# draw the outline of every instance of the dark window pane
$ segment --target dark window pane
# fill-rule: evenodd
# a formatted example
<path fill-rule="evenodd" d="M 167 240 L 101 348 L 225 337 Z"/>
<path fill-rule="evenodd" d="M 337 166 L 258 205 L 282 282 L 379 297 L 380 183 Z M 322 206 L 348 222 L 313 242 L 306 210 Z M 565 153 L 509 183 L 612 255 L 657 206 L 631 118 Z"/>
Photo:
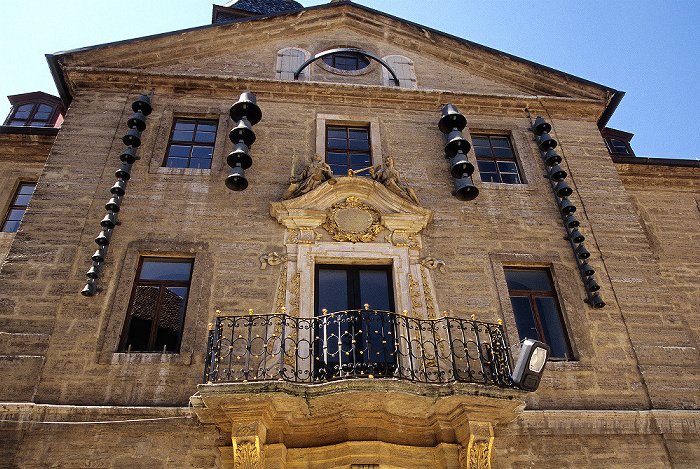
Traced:
<path fill-rule="evenodd" d="M 496 163 L 492 161 L 478 161 L 478 167 L 480 172 L 496 172 Z"/>
<path fill-rule="evenodd" d="M 141 273 L 139 279 L 144 280 L 161 280 L 184 281 L 188 281 L 190 277 L 192 262 L 189 258 L 181 261 L 169 259 L 145 259 L 142 264 Z"/>
<path fill-rule="evenodd" d="M 332 172 L 335 176 L 346 176 L 348 171 L 347 170 L 347 165 L 345 165 L 329 164 L 330 167 Z"/>
<path fill-rule="evenodd" d="M 537 330 L 534 318 L 534 314 L 531 307 L 530 299 L 527 297 L 510 296 L 519 336 L 521 340 L 527 338 L 538 340 L 540 340 Z"/>
<path fill-rule="evenodd" d="M 211 165 L 211 159 L 192 158 L 189 163 L 189 168 L 202 169 L 210 169 Z"/>
<path fill-rule="evenodd" d="M 521 290 L 544 291 L 552 291 L 552 289 L 547 272 L 536 270 L 506 270 L 505 274 L 509 290 Z"/>
<path fill-rule="evenodd" d="M 491 139 L 491 143 L 493 147 L 504 147 L 509 148 L 510 146 L 509 141 L 507 138 L 503 137 L 492 137 Z"/>
<path fill-rule="evenodd" d="M 195 136 L 195 142 L 204 143 L 214 143 L 216 134 L 213 132 L 207 132 L 197 131 L 196 135 Z"/>
<path fill-rule="evenodd" d="M 485 182 L 500 182 L 499 175 L 496 173 L 484 172 L 480 172 L 480 176 L 482 181 Z"/>
<path fill-rule="evenodd" d="M 19 112 L 31 112 L 32 109 L 34 105 L 32 104 L 24 104 L 26 105 L 22 105 L 16 110 Z"/>
<path fill-rule="evenodd" d="M 129 326 L 128 329 L 128 339 L 124 345 L 125 350 L 140 351 L 144 351 L 148 350 L 149 340 L 157 308 L 160 291 L 160 287 L 150 286 L 138 286 L 135 290 L 132 300 L 132 306 Z"/>
<path fill-rule="evenodd" d="M 33 194 L 33 193 L 35 189 L 35 184 L 21 184 L 18 191 L 18 194 L 26 195 L 28 194 L 29 195 Z"/>
<path fill-rule="evenodd" d="M 26 121 L 20 120 L 12 120 L 9 125 L 12 126 L 22 126 L 24 125 Z"/>
<path fill-rule="evenodd" d="M 49 113 L 54 109 L 50 106 L 45 104 L 41 104 L 39 107 L 37 112 L 44 113 Z"/>
<path fill-rule="evenodd" d="M 328 141 L 328 148 L 337 149 L 346 149 L 347 147 L 347 140 L 345 139 L 339 139 L 329 138 Z"/>
<path fill-rule="evenodd" d="M 345 153 L 333 153 L 329 152 L 328 155 L 327 162 L 332 165 L 335 164 L 347 164 L 348 158 L 347 154 Z"/>
<path fill-rule="evenodd" d="M 176 145 L 171 145 L 169 152 L 169 156 L 178 157 L 184 157 L 186 158 L 190 156 L 190 152 L 192 147 L 188 146 Z"/>
<path fill-rule="evenodd" d="M 521 182 L 518 174 L 506 173 L 501 173 L 500 176 L 501 178 L 501 182 L 508 184 L 520 184 Z"/>
<path fill-rule="evenodd" d="M 188 159 L 186 158 L 177 158 L 169 157 L 166 162 L 166 166 L 168 167 L 177 168 L 187 168 L 188 166 Z"/>
<path fill-rule="evenodd" d="M 163 289 L 163 293 L 158 321 L 158 327 L 156 336 L 154 349 L 158 351 L 178 351 L 181 327 L 184 317 L 188 287 L 168 287 Z"/>
<path fill-rule="evenodd" d="M 197 127 L 197 132 L 211 132 L 215 133 L 217 129 L 217 124 L 215 123 L 199 123 Z"/>
<path fill-rule="evenodd" d="M 472 141 L 473 145 L 478 146 L 482 146 L 489 147 L 490 145 L 489 140 L 487 137 L 483 137 L 473 136 Z"/>
<path fill-rule="evenodd" d="M 536 297 L 535 299 L 544 335 L 544 342 L 548 344 L 551 348 L 551 357 L 568 358 L 568 348 L 564 336 L 564 330 L 554 298 L 544 297 Z"/>
<path fill-rule="evenodd" d="M 50 115 L 50 113 L 36 113 L 33 118 L 32 120 L 35 121 L 40 121 L 44 122 L 48 120 Z"/>
<path fill-rule="evenodd" d="M 488 147 L 481 147 L 473 146 L 476 157 L 490 157 L 492 156 L 492 152 L 490 148 Z"/>
<path fill-rule="evenodd" d="M 193 140 L 194 132 L 190 131 L 186 131 L 176 130 L 173 133 L 172 141 L 178 141 L 189 142 Z"/>
<path fill-rule="evenodd" d="M 181 130 L 194 131 L 195 127 L 195 122 L 191 121 L 177 120 L 175 124 L 175 130 Z"/>
<path fill-rule="evenodd" d="M 513 156 L 512 152 L 510 148 L 494 148 L 493 151 L 495 157 L 500 158 L 513 158 Z"/>
<path fill-rule="evenodd" d="M 349 129 L 348 134 L 349 132 L 349 138 L 352 139 L 362 139 L 367 140 L 368 138 L 368 130 L 366 129 Z"/>
<path fill-rule="evenodd" d="M 517 173 L 517 166 L 514 162 L 510 162 L 498 161 L 498 169 L 500 172 Z"/>
<path fill-rule="evenodd" d="M 318 307 L 319 315 L 324 308 L 329 312 L 344 311 L 348 309 L 347 271 L 343 269 L 336 270 L 326 269 L 319 269 L 318 274 Z"/>
<path fill-rule="evenodd" d="M 339 128 L 329 127 L 327 130 L 327 137 L 330 138 L 343 138 L 343 139 L 347 138 L 347 130 L 344 128 Z"/>
<path fill-rule="evenodd" d="M 392 302 L 388 295 L 390 291 L 387 272 L 383 270 L 360 270 L 359 273 L 361 299 L 360 300 L 361 305 L 369 304 L 369 309 L 386 311 L 390 311 Z"/>
<path fill-rule="evenodd" d="M 356 165 L 366 165 L 363 167 L 366 167 L 370 165 L 370 156 L 367 154 L 350 154 L 350 160 L 351 164 Z"/>
<path fill-rule="evenodd" d="M 15 113 L 14 118 L 16 119 L 27 120 L 31 112 L 29 111 L 19 111 Z"/>
<path fill-rule="evenodd" d="M 351 150 L 356 150 L 365 151 L 369 150 L 369 141 L 367 140 L 350 140 L 349 142 L 349 146 Z"/>
<path fill-rule="evenodd" d="M 15 232 L 19 229 L 20 221 L 7 220 L 3 227 L 2 231 L 5 232 L 11 232 L 9 233 Z"/>
<path fill-rule="evenodd" d="M 211 158 L 213 153 L 213 147 L 206 147 L 194 146 L 192 149 L 191 157 L 194 158 Z"/>
<path fill-rule="evenodd" d="M 17 221 L 21 220 L 26 210 L 22 209 L 10 209 L 8 213 L 7 220 L 10 220 Z"/>
<path fill-rule="evenodd" d="M 31 198 L 31 194 L 27 195 L 19 195 L 17 196 L 13 205 L 26 206 L 27 206 Z"/>

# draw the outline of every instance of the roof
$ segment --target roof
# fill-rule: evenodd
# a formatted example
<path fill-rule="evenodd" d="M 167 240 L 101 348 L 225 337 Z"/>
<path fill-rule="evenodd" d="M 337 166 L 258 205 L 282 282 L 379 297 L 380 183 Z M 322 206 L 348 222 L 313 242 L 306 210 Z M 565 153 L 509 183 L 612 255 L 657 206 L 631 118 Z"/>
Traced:
<path fill-rule="evenodd" d="M 291 10 L 304 9 L 303 5 L 293 0 L 233 0 L 224 5 L 224 7 L 229 7 L 261 14 L 268 14 Z"/>

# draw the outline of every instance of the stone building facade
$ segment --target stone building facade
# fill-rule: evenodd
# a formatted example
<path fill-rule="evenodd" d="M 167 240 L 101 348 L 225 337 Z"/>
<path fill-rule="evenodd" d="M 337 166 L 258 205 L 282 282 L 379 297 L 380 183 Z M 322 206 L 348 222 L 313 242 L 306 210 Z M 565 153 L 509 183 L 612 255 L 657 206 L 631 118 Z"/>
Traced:
<path fill-rule="evenodd" d="M 700 166 L 688 160 L 653 160 L 610 154 L 600 134 L 624 93 L 345 1 L 245 16 L 233 5 L 215 8 L 214 25 L 50 55 L 48 61 L 67 110 L 59 131 L 1 129 L 0 209 L 11 208 L 19 182 L 37 182 L 17 233 L 2 233 L 0 282 L 1 466 L 6 467 L 140 467 L 337 468 L 696 467 L 700 461 L 699 398 L 700 262 L 691 247 L 698 243 Z M 499 377 L 494 343 L 437 339 L 398 344 L 413 324 L 489 324 L 502 332 L 513 362 L 529 324 L 518 311 L 519 298 L 531 298 L 533 330 L 553 348 L 538 390 L 529 393 Z M 600 291 L 587 287 L 563 219 L 532 124 L 537 115 L 549 122 L 570 195 Z M 322 329 L 340 325 L 320 312 L 354 287 L 359 293 L 341 307 L 384 324 L 391 322 L 397 346 L 379 361 L 366 360 L 355 345 Z M 466 159 L 475 169 L 470 181 L 453 178 L 445 154 L 446 138 L 439 126 L 448 102 L 465 118 Z M 469 356 L 481 369 L 465 380 L 428 372 Z M 231 108 L 249 90 L 262 114 L 243 125 Z M 514 280 L 533 272 L 548 281 L 538 294 L 519 293 Z M 367 337 L 389 338 L 366 331 L 351 338 L 365 341 L 365 351 L 390 350 Z M 104 222 L 106 204 L 118 191 L 117 223 Z M 95 237 L 108 231 L 102 260 L 94 265 Z M 345 346 L 367 368 L 342 368 Z M 236 321 L 244 321 L 250 337 L 223 336 Z M 387 307 L 361 304 L 378 290 L 386 294 Z M 453 348 L 475 345 L 472 355 L 459 356 Z M 229 167 L 248 152 L 253 164 Z M 137 159 L 125 168 L 127 142 Z M 251 317 L 272 320 L 253 330 Z M 133 116 L 145 100 L 152 112 Z M 393 315 L 361 312 L 390 309 Z"/>

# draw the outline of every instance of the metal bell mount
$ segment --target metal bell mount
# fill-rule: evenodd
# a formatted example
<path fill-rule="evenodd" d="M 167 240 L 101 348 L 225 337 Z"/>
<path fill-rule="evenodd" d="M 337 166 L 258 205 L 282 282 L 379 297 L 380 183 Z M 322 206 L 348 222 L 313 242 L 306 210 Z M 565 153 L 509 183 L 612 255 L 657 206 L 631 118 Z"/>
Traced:
<path fill-rule="evenodd" d="M 255 142 L 256 137 L 251 127 L 261 121 L 262 113 L 256 102 L 256 97 L 251 91 L 245 91 L 240 96 L 237 102 L 232 105 L 229 111 L 230 118 L 237 124 L 229 133 L 229 138 L 234 144 L 234 149 L 227 157 L 227 163 L 232 169 L 230 175 L 226 178 L 225 183 L 226 187 L 233 191 L 244 191 L 248 186 L 248 182 L 245 176 L 244 170 L 252 166 L 252 159 L 249 154 L 249 147 Z"/>
<path fill-rule="evenodd" d="M 452 176 L 455 189 L 452 193 L 458 200 L 465 201 L 472 200 L 478 196 L 479 190 L 473 183 L 471 176 L 475 169 L 473 164 L 469 162 L 466 156 L 471 148 L 471 144 L 463 135 L 462 131 L 467 126 L 467 121 L 464 115 L 463 116 L 451 102 L 442 107 L 441 117 L 438 123 L 438 127 L 441 132 L 445 134 L 446 142 L 444 149 L 445 157 L 449 159 L 450 169 L 450 175 Z"/>

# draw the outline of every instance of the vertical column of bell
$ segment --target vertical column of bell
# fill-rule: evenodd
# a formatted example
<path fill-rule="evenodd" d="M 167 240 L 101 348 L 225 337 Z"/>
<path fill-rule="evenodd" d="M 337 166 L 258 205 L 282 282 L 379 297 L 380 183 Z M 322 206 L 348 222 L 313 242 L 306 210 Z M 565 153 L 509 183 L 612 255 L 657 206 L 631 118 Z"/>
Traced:
<path fill-rule="evenodd" d="M 230 190 L 237 191 L 241 191 L 247 189 L 248 182 L 243 171 L 252 165 L 252 159 L 249 154 L 249 147 L 254 143 L 256 138 L 255 134 L 252 130 L 252 126 L 258 123 L 262 117 L 261 109 L 256 105 L 256 99 L 253 93 L 246 91 L 240 95 L 239 100 L 231 106 L 229 112 L 230 116 L 236 125 L 229 133 L 229 137 L 234 145 L 234 149 L 227 157 L 227 163 L 232 169 L 231 173 L 226 179 L 225 184 Z"/>
<path fill-rule="evenodd" d="M 587 294 L 587 302 L 598 309 L 604 307 L 605 303 L 597 291 L 601 288 L 593 276 L 595 271 L 586 260 L 591 256 L 584 244 L 585 237 L 578 229 L 580 224 L 574 215 L 576 208 L 567 197 L 572 194 L 572 190 L 565 181 L 567 174 L 559 164 L 563 160 L 555 151 L 558 142 L 549 135 L 552 127 L 541 116 L 537 116 L 532 128 L 543 160 L 545 164 L 547 173 L 546 177 L 549 179 L 567 234 L 567 238 L 570 242 Z"/>
<path fill-rule="evenodd" d="M 445 150 L 445 157 L 449 159 L 451 176 L 453 177 L 454 187 L 453 195 L 463 201 L 467 201 L 472 200 L 477 197 L 479 192 L 477 187 L 473 183 L 471 176 L 474 171 L 474 166 L 467 160 L 466 155 L 469 152 L 471 145 L 468 140 L 464 138 L 462 131 L 466 126 L 467 122 L 465 118 L 451 102 L 442 107 L 442 116 L 439 121 L 438 126 L 441 132 L 445 134 L 446 141 Z"/>
<path fill-rule="evenodd" d="M 91 257 L 92 265 L 87 274 L 87 282 L 81 293 L 86 296 L 92 296 L 96 291 L 101 268 L 104 262 L 107 249 L 111 239 L 113 230 L 118 223 L 117 218 L 130 176 L 133 163 L 138 159 L 136 152 L 141 143 L 141 135 L 146 127 L 145 118 L 152 112 L 151 101 L 148 95 L 144 94 L 132 103 L 133 116 L 126 122 L 130 130 L 121 140 L 127 147 L 120 156 L 121 166 L 115 173 L 117 180 L 110 190 L 111 197 L 104 207 L 107 213 L 100 223 L 101 231 L 95 239 L 98 248 Z"/>

